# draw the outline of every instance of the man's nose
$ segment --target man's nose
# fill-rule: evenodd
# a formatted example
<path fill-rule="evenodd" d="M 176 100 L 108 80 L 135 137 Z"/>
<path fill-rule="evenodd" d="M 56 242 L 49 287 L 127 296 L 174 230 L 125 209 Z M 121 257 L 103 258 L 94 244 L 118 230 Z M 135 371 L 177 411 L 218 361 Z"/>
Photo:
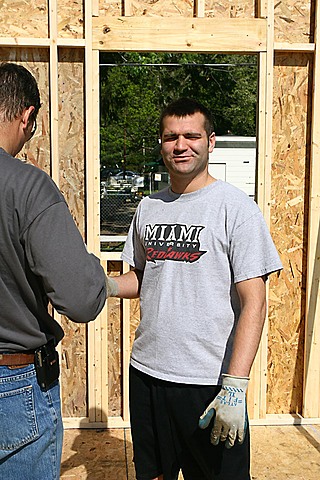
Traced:
<path fill-rule="evenodd" d="M 185 150 L 187 147 L 186 140 L 183 135 L 179 136 L 178 137 L 176 141 L 175 146 L 176 150 Z"/>

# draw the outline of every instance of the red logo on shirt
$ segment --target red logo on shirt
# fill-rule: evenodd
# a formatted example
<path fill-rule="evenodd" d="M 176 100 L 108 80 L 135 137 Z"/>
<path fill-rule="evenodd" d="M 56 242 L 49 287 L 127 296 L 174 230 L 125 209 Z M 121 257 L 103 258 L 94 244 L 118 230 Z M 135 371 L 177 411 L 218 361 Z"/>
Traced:
<path fill-rule="evenodd" d="M 144 242 L 145 244 L 147 256 L 147 261 L 163 261 L 167 260 L 192 263 L 198 260 L 207 251 L 200 251 L 200 233 L 206 227 L 193 225 L 189 226 L 182 224 L 158 224 L 152 225 L 146 225 Z"/>

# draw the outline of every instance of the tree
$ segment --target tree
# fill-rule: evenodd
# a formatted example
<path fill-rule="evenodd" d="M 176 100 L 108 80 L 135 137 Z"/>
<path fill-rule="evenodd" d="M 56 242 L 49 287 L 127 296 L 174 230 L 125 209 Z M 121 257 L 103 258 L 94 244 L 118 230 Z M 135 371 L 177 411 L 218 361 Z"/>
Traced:
<path fill-rule="evenodd" d="M 255 56 L 243 55 L 150 53 L 101 53 L 101 132 L 101 164 L 109 168 L 141 172 L 148 171 L 161 160 L 159 151 L 158 132 L 158 123 L 161 110 L 169 101 L 182 96 L 193 97 L 205 104 L 213 113 L 216 135 L 226 135 L 229 131 L 233 134 L 254 136 L 256 131 L 257 68 Z"/>

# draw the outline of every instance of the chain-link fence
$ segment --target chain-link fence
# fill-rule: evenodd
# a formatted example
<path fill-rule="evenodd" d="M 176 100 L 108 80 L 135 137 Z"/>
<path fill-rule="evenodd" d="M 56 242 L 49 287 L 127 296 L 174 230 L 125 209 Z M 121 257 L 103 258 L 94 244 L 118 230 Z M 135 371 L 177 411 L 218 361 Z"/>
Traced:
<path fill-rule="evenodd" d="M 101 180 L 100 211 L 100 231 L 102 238 L 102 243 L 109 242 L 118 242 L 120 237 L 126 237 L 134 214 L 137 207 L 142 198 L 163 188 L 168 185 L 169 177 L 167 172 L 149 174 L 145 176 L 137 175 L 130 176 L 128 171 L 128 174 L 115 175 L 107 179 Z"/>
<path fill-rule="evenodd" d="M 120 236 L 127 235 L 131 221 L 137 206 L 141 198 L 137 193 L 131 192 L 121 192 L 107 191 L 105 195 L 101 198 L 100 211 L 101 235 L 113 235 Z"/>

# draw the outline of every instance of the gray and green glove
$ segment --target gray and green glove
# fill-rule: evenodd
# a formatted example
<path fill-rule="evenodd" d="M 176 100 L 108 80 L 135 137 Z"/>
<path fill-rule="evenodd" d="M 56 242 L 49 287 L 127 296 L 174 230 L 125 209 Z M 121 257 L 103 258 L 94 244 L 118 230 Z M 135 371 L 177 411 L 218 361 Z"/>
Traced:
<path fill-rule="evenodd" d="M 210 438 L 212 445 L 218 445 L 219 441 L 226 441 L 225 447 L 232 448 L 237 438 L 240 445 L 244 441 L 247 425 L 246 402 L 246 392 L 248 385 L 249 377 L 239 377 L 223 374 L 222 385 L 221 390 L 217 396 L 209 405 L 200 418 L 199 423 L 199 427 L 203 429 L 207 428 L 213 416 L 214 420 Z"/>
<path fill-rule="evenodd" d="M 112 297 L 116 297 L 119 292 L 119 288 L 118 284 L 113 278 L 106 275 L 107 296 L 107 298 Z"/>

